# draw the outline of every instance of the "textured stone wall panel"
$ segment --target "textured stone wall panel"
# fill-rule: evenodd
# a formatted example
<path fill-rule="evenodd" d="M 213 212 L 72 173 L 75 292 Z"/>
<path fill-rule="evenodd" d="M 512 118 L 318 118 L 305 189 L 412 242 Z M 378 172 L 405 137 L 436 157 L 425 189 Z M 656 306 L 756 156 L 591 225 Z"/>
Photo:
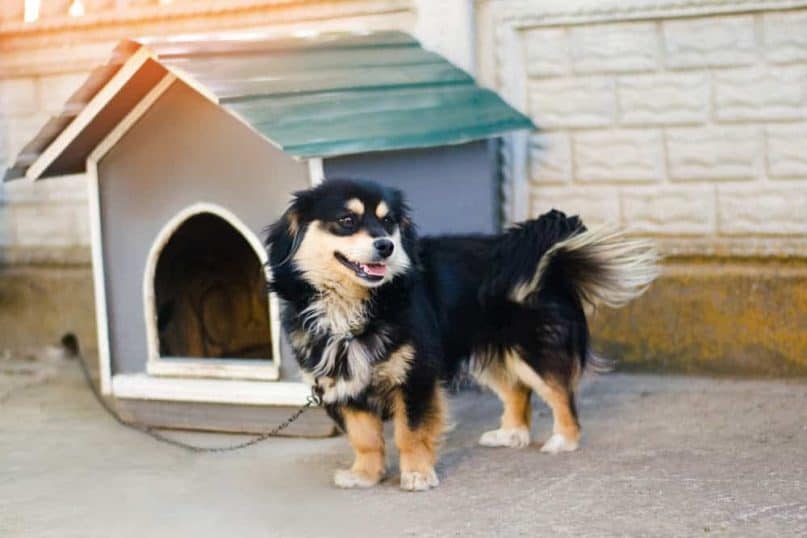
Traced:
<path fill-rule="evenodd" d="M 646 71 L 656 69 L 659 59 L 658 40 L 654 23 L 641 22 L 637 23 L 620 23 L 604 25 L 579 26 L 570 28 L 571 56 L 574 71 L 580 73 L 600 73 Z"/>
<path fill-rule="evenodd" d="M 624 225 L 631 230 L 648 234 L 669 235 L 700 235 L 712 233 L 715 229 L 714 214 L 715 194 L 713 186 L 680 186 L 660 188 L 633 189 L 623 193 L 622 201 Z"/>
<path fill-rule="evenodd" d="M 773 178 L 784 178 L 807 177 L 807 123 L 798 124 L 769 125 L 766 130 L 767 152 L 768 174 Z"/>
<path fill-rule="evenodd" d="M 807 118 L 807 66 L 786 66 L 784 67 L 759 67 L 721 71 L 714 74 L 715 85 L 714 89 L 717 120 L 732 121 L 786 120 Z"/>
<path fill-rule="evenodd" d="M 686 5 L 700 11 L 682 16 L 672 4 L 654 5 L 628 0 L 613 10 L 606 6 L 565 10 L 559 5 L 543 10 L 540 0 L 525 0 L 521 8 L 512 7 L 509 21 L 520 33 L 525 50 L 522 82 L 528 93 L 529 112 L 545 133 L 534 137 L 529 153 L 529 179 L 533 194 L 533 211 L 546 209 L 545 200 L 561 201 L 567 206 L 576 204 L 598 221 L 616 221 L 641 233 L 658 237 L 669 254 L 807 256 L 807 219 L 802 192 L 807 176 L 807 7 L 783 11 L 767 10 L 761 5 L 723 3 Z M 502 58 L 513 58 L 504 47 L 496 53 Z M 505 77 L 500 80 L 518 85 L 519 78 Z M 540 149 L 535 143 L 543 138 L 550 142 Z M 511 74 L 516 68 L 513 61 L 506 62 Z M 605 200 L 603 209 L 590 199 Z"/>
<path fill-rule="evenodd" d="M 531 201 L 531 207 L 533 215 L 539 215 L 554 208 L 565 212 L 570 215 L 579 215 L 588 226 L 607 225 L 613 225 L 620 222 L 620 203 L 618 192 L 612 189 L 592 187 L 582 187 L 576 186 L 567 188 L 545 187 L 541 186 L 534 189 Z"/>
<path fill-rule="evenodd" d="M 527 70 L 529 76 L 536 77 L 547 77 L 564 75 L 569 73 L 571 68 L 568 33 L 566 29 L 549 28 L 529 31 L 525 34 Z"/>
<path fill-rule="evenodd" d="M 701 71 L 697 72 L 626 76 L 620 77 L 618 81 L 620 120 L 621 124 L 638 126 L 648 124 L 677 124 L 700 123 L 707 121 L 709 114 L 710 87 L 708 74 Z"/>
<path fill-rule="evenodd" d="M 802 62 L 807 62 L 807 11 L 793 12 L 793 11 L 763 14 L 763 30 L 765 50 L 765 55 L 770 61 L 779 63 Z"/>
<path fill-rule="evenodd" d="M 530 162 L 530 179 L 537 184 L 565 183 L 570 182 L 572 178 L 571 137 L 568 133 L 560 132 L 549 132 L 536 135 L 531 139 L 529 156 Z"/>
<path fill-rule="evenodd" d="M 753 16 L 748 15 L 743 16 L 707 17 L 664 21 L 662 24 L 666 66 L 676 69 L 711 66 L 746 65 L 754 62 L 758 54 L 755 36 Z"/>
<path fill-rule="evenodd" d="M 549 128 L 606 126 L 613 123 L 616 113 L 615 79 L 604 77 L 580 77 L 551 80 L 537 80 L 532 82 L 529 89 L 530 109 L 531 114 L 542 127 Z"/>
<path fill-rule="evenodd" d="M 576 133 L 573 138 L 574 150 L 574 161 L 577 180 L 584 182 L 618 183 L 623 182 L 657 182 L 662 180 L 664 171 L 662 140 L 660 131 L 647 129 L 627 130 L 589 131 Z"/>
<path fill-rule="evenodd" d="M 671 128 L 666 131 L 666 146 L 670 178 L 675 181 L 742 179 L 752 180 L 762 173 L 763 148 L 760 129 L 755 126 L 715 126 L 713 127 L 699 127 Z"/>
<path fill-rule="evenodd" d="M 718 212 L 719 232 L 727 234 L 803 235 L 807 234 L 807 181 L 803 180 L 786 184 L 724 185 L 718 186 Z"/>

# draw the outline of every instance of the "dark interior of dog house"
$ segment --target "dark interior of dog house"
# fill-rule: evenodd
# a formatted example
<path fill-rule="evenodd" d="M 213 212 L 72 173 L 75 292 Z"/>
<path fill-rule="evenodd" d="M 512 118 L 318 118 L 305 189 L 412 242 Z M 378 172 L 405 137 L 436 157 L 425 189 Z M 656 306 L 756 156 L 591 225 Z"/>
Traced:
<path fill-rule="evenodd" d="M 154 286 L 154 299 L 156 303 L 160 356 L 167 357 L 266 359 L 273 358 L 265 274 L 261 262 L 250 245 L 236 229 L 222 218 L 210 213 L 201 213 L 189 218 L 179 226 L 161 250 L 156 268 Z"/>

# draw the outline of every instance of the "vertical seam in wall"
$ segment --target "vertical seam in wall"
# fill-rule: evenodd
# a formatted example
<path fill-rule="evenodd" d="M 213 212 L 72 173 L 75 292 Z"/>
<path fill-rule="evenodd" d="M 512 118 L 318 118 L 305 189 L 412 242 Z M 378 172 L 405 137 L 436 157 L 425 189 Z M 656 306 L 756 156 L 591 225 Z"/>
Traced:
<path fill-rule="evenodd" d="M 760 64 L 767 64 L 766 58 L 765 35 L 764 31 L 763 16 L 760 14 L 754 14 L 752 19 L 754 32 L 754 45 L 756 49 L 757 63 Z"/>
<path fill-rule="evenodd" d="M 658 55 L 658 60 L 659 60 L 656 72 L 666 72 L 666 50 L 663 33 L 662 20 L 655 21 L 656 33 L 656 43 Z"/>

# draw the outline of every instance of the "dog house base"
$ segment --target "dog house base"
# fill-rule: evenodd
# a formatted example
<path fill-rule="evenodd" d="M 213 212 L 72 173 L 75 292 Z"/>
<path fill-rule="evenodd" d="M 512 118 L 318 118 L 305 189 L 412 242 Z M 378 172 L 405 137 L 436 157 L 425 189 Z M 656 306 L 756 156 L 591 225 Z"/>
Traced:
<path fill-rule="evenodd" d="M 126 422 L 136 424 L 147 424 L 153 427 L 171 429 L 204 431 L 225 433 L 262 434 L 288 419 L 299 408 L 282 406 L 255 406 L 189 402 L 118 399 L 115 406 L 118 414 Z M 315 437 L 330 437 L 337 433 L 335 425 L 322 408 L 310 408 L 278 436 Z"/>
<path fill-rule="evenodd" d="M 112 380 L 112 390 L 116 409 L 121 418 L 127 422 L 162 428 L 219 432 L 260 434 L 269 431 L 286 420 L 304 404 L 309 394 L 309 388 L 302 383 L 290 382 L 266 382 L 243 380 L 192 379 L 162 378 L 141 374 L 116 374 Z M 314 407 L 309 409 L 279 435 L 287 436 L 326 437 L 336 433 L 335 425 L 322 408 Z"/>

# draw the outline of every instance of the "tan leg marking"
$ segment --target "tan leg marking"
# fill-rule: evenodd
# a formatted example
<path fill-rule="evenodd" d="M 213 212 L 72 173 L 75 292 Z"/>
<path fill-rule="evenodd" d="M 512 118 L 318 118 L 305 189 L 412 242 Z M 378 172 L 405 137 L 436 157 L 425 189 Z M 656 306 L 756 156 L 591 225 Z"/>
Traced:
<path fill-rule="evenodd" d="M 400 454 L 401 488 L 410 491 L 425 491 L 440 484 L 434 469 L 441 437 L 445 429 L 446 404 L 442 390 L 438 386 L 435 390 L 432 404 L 432 408 L 415 430 L 410 428 L 403 396 L 399 390 L 393 396 L 395 441 Z"/>
<path fill-rule="evenodd" d="M 334 482 L 338 487 L 347 488 L 354 488 L 369 487 L 378 483 L 383 476 L 385 468 L 384 442 L 382 421 L 376 416 L 367 412 L 344 408 L 342 412 L 349 441 L 355 452 L 355 459 L 351 469 L 337 470 L 334 476 Z"/>
<path fill-rule="evenodd" d="M 507 368 L 522 382 L 534 390 L 548 405 L 551 409 L 553 414 L 553 434 L 547 442 L 542 446 L 541 450 L 550 453 L 555 453 L 576 450 L 581 436 L 579 424 L 572 409 L 573 402 L 571 389 L 566 389 L 559 383 L 541 378 L 530 366 L 514 353 L 507 355 L 506 362 Z"/>
<path fill-rule="evenodd" d="M 531 390 L 511 374 L 499 362 L 490 362 L 484 371 L 477 374 L 477 379 L 495 392 L 502 402 L 504 408 L 499 429 L 486 432 L 479 439 L 479 445 L 490 447 L 499 447 L 522 448 L 528 446 L 530 442 L 530 430 L 531 411 L 530 402 Z"/>

